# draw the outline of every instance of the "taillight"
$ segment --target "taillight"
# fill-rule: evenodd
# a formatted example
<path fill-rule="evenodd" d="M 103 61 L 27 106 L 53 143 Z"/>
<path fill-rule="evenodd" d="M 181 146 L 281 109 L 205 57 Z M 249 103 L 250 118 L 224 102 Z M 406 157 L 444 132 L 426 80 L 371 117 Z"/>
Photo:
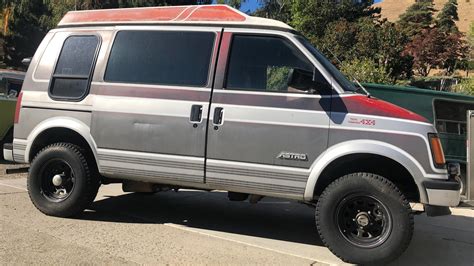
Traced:
<path fill-rule="evenodd" d="M 441 142 L 437 134 L 428 134 L 430 142 L 431 150 L 435 166 L 439 168 L 440 168 L 444 167 L 446 162 L 445 161 L 444 153 L 442 147 Z"/>
<path fill-rule="evenodd" d="M 14 124 L 17 124 L 19 122 L 19 118 L 21 106 L 22 96 L 23 98 L 23 92 L 20 92 L 19 97 L 18 95 L 16 106 L 14 120 Z"/>

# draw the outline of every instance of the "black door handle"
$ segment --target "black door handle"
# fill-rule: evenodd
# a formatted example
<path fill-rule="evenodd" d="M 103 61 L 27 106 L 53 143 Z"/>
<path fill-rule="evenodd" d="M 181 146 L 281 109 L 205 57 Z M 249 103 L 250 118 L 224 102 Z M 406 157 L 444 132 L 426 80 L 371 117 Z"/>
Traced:
<path fill-rule="evenodd" d="M 190 122 L 197 123 L 203 122 L 202 121 L 202 112 L 203 106 L 201 105 L 192 105 L 190 117 Z"/>
<path fill-rule="evenodd" d="M 221 107 L 217 107 L 214 109 L 213 124 L 216 125 L 222 125 L 223 119 L 223 110 L 225 110 Z"/>

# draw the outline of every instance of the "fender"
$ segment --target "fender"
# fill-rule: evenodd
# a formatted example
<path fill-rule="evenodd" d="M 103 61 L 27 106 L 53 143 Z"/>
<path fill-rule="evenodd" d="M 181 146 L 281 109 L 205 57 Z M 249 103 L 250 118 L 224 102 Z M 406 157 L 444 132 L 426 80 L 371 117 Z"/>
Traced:
<path fill-rule="evenodd" d="M 24 158 L 25 162 L 29 163 L 30 153 L 31 148 L 35 140 L 40 134 L 46 130 L 53 128 L 65 128 L 74 131 L 83 137 L 89 145 L 95 157 L 96 163 L 98 163 L 97 158 L 97 146 L 95 142 L 90 133 L 90 127 L 83 122 L 75 118 L 69 117 L 54 117 L 45 120 L 38 124 L 30 133 L 27 138 L 27 143 Z"/>
<path fill-rule="evenodd" d="M 312 165 L 310 175 L 305 189 L 304 198 L 305 200 L 309 201 L 313 199 L 314 190 L 319 177 L 324 169 L 333 161 L 343 156 L 353 154 L 368 153 L 383 156 L 392 159 L 405 167 L 414 178 L 420 193 L 420 202 L 427 202 L 427 196 L 422 184 L 422 180 L 425 178 L 440 178 L 440 175 L 427 174 L 419 162 L 413 157 L 405 151 L 393 145 L 384 142 L 365 139 L 361 139 L 359 140 L 353 140 L 340 143 L 328 148 L 325 152 L 318 157 Z"/>

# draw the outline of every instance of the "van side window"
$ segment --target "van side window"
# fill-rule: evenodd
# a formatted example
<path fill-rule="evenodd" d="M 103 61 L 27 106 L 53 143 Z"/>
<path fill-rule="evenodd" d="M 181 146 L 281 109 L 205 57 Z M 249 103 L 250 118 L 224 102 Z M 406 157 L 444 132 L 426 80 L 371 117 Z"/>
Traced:
<path fill-rule="evenodd" d="M 215 34 L 211 32 L 196 32 L 192 31 L 186 32 L 164 31 L 119 31 L 116 36 L 109 58 L 104 80 L 110 82 L 117 82 L 184 86 L 203 87 L 207 85 L 208 81 L 210 63 L 214 44 Z"/>
<path fill-rule="evenodd" d="M 288 41 L 280 37 L 262 36 L 238 35 L 233 37 L 227 74 L 226 89 L 275 92 L 298 93 L 304 93 L 308 94 L 317 93 L 325 93 L 330 87 L 322 74 L 309 62 L 305 56 Z"/>
<path fill-rule="evenodd" d="M 71 36 L 66 39 L 64 43 L 51 81 L 50 94 L 54 99 L 75 100 L 83 98 L 88 92 L 95 57 L 99 41 L 98 36 L 91 36 Z"/>

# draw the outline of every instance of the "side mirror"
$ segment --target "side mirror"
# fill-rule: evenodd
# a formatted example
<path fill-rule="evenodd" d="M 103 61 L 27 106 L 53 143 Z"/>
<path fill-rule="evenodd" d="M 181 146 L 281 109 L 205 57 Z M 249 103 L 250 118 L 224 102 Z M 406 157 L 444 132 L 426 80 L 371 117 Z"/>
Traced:
<path fill-rule="evenodd" d="M 305 70 L 299 69 L 294 69 L 290 77 L 288 84 L 288 86 L 297 90 L 304 91 L 308 91 L 308 92 L 314 89 L 313 74 L 310 72 Z"/>
<path fill-rule="evenodd" d="M 29 58 L 25 58 L 20 62 L 25 66 L 29 66 L 31 62 L 32 58 L 30 57 Z"/>

